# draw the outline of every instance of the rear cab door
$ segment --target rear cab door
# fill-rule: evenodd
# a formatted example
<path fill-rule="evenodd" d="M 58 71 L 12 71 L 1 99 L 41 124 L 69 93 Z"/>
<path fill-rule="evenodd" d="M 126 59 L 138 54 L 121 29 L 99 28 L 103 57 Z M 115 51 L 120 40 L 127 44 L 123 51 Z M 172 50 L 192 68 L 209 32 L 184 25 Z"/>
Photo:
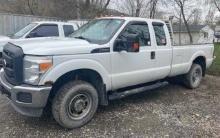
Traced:
<path fill-rule="evenodd" d="M 166 77 L 170 74 L 172 65 L 172 52 L 173 54 L 171 39 L 169 31 L 165 23 L 161 21 L 152 21 L 152 25 L 154 32 L 154 36 L 153 34 L 154 40 L 152 43 L 156 46 L 155 53 L 155 62 L 156 60 L 155 68 L 158 72 L 159 77 L 158 75 L 157 77 L 158 79 L 162 79 Z"/>

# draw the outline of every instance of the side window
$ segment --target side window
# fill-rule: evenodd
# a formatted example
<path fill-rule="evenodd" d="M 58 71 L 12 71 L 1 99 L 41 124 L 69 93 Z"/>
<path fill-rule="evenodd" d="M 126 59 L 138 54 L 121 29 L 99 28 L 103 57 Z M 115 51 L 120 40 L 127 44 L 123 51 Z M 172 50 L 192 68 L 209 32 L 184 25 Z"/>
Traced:
<path fill-rule="evenodd" d="M 41 25 L 35 29 L 29 34 L 31 38 L 32 36 L 32 38 L 35 37 L 48 37 L 59 36 L 58 26 L 56 25 Z"/>
<path fill-rule="evenodd" d="M 74 31 L 74 29 L 72 25 L 63 25 L 63 28 L 65 37 L 66 37 L 73 33 Z"/>
<path fill-rule="evenodd" d="M 155 31 L 156 41 L 158 46 L 166 46 L 167 43 L 166 36 L 164 28 L 164 24 L 160 23 L 153 23 L 154 33 Z"/>
<path fill-rule="evenodd" d="M 147 24 L 148 23 L 143 22 L 145 23 L 133 23 L 128 25 L 119 37 L 121 39 L 126 39 L 126 36 L 129 34 L 138 34 L 139 38 L 140 47 L 141 46 L 150 46 L 151 44 L 150 39 L 150 35 L 149 28 Z"/>

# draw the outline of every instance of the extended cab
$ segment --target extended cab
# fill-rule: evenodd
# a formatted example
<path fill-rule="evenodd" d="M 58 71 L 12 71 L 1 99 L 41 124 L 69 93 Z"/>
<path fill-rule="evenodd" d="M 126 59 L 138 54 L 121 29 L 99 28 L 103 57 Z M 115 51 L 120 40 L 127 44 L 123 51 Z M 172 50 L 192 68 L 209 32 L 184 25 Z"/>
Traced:
<path fill-rule="evenodd" d="M 62 126 L 68 128 L 74 128 L 79 127 L 89 122 L 94 115 L 99 105 L 108 105 L 109 99 L 115 99 L 111 97 L 123 94 L 127 94 L 130 92 L 122 93 L 128 88 L 132 88 L 161 80 L 171 80 L 176 77 L 180 78 L 185 86 L 192 89 L 198 88 L 207 68 L 213 63 L 213 55 L 214 49 L 213 44 L 174 46 L 172 44 L 172 33 L 164 21 L 157 20 L 153 20 L 141 18 L 123 17 L 107 17 L 94 20 L 85 25 L 70 36 L 72 38 L 53 38 L 42 40 L 20 41 L 9 43 L 5 46 L 3 51 L 4 67 L 0 73 L 0 81 L 2 88 L 2 93 L 7 95 L 11 101 L 13 107 L 20 113 L 24 115 L 37 117 L 41 116 L 46 105 L 51 105 L 53 115 L 56 121 Z"/>
<path fill-rule="evenodd" d="M 62 22 L 46 21 L 40 21 L 38 22 L 33 22 L 29 24 L 14 34 L 7 37 L 0 36 L 0 66 L 2 66 L 2 59 L 1 61 L 2 52 L 4 45 L 8 43 L 8 42 L 12 42 L 15 40 L 20 40 L 22 41 L 24 39 L 33 39 L 51 37 L 59 37 L 64 38 L 62 37 L 67 37 L 80 27 L 77 24 L 73 23 Z"/>

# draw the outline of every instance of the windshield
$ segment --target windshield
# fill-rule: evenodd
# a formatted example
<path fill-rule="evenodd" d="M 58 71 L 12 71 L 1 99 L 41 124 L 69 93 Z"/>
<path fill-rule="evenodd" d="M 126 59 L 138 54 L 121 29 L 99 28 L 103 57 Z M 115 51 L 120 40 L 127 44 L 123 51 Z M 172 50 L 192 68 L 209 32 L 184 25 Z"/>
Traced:
<path fill-rule="evenodd" d="M 91 43 L 103 44 L 108 42 L 114 35 L 119 28 L 121 27 L 124 22 L 124 20 L 120 19 L 98 19 L 90 22 L 82 27 L 77 31 L 73 33 L 73 34 L 69 36 L 72 37 L 79 39 L 83 39 L 86 40 Z"/>
<path fill-rule="evenodd" d="M 37 23 L 32 23 L 26 26 L 22 29 L 13 35 L 12 36 L 11 38 L 13 39 L 17 39 L 22 37 L 23 36 L 28 32 L 34 28 L 36 25 L 37 27 Z"/>

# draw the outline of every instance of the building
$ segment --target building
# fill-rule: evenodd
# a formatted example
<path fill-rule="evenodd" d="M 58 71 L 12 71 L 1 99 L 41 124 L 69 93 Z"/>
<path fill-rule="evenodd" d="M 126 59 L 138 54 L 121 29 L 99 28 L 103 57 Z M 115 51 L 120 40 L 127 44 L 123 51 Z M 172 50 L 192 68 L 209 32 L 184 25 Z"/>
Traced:
<path fill-rule="evenodd" d="M 212 43 L 214 39 L 214 30 L 210 27 L 207 25 L 189 25 L 193 39 L 193 43 L 195 44 L 204 43 Z M 187 30 L 185 26 L 181 26 L 181 30 L 180 27 L 178 24 L 174 24 L 173 27 L 174 37 L 173 35 L 174 43 L 174 44 L 179 45 L 179 44 L 183 45 L 186 44 L 190 44 L 190 39 Z"/>

